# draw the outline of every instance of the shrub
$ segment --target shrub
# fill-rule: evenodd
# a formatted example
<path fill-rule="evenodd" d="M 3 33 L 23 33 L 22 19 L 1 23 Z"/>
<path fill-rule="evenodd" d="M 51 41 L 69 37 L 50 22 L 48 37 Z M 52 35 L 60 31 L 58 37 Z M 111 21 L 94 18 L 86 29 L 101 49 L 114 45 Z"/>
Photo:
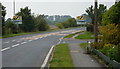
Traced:
<path fill-rule="evenodd" d="M 100 39 L 103 41 L 101 42 L 113 44 L 118 45 L 116 44 L 120 43 L 120 38 L 119 40 L 120 36 L 120 32 L 118 28 L 119 25 L 112 24 L 108 24 L 108 25 L 100 27 L 99 30 L 101 35 L 102 35 Z"/>
<path fill-rule="evenodd" d="M 92 24 L 88 24 L 87 27 L 87 31 L 92 32 L 94 31 L 94 25 Z"/>
<path fill-rule="evenodd" d="M 57 27 L 61 29 L 65 28 L 64 27 L 61 23 L 59 23 L 55 25 L 57 26 Z"/>

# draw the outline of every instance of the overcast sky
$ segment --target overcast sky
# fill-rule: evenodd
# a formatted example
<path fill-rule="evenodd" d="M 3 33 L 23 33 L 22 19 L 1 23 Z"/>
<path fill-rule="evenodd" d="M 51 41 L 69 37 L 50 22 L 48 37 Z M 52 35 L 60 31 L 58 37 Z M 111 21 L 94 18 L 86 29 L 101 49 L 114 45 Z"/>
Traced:
<path fill-rule="evenodd" d="M 15 10 L 16 8 L 15 12 L 21 11 L 20 10 L 20 8 L 23 8 L 27 6 L 29 7 L 30 10 L 31 8 L 32 13 L 38 14 L 53 15 L 71 15 L 73 17 L 79 16 L 80 15 L 84 13 L 85 13 L 86 7 L 87 9 L 90 5 L 94 5 L 94 0 L 83 0 L 85 1 L 81 0 L 16 0 L 16 5 Z M 6 19 L 8 18 L 12 18 L 13 16 L 13 0 L 0 0 L 1 3 L 2 1 L 2 3 L 6 8 L 7 12 Z M 101 4 L 101 3 L 106 5 L 107 7 L 107 9 L 113 5 L 115 0 L 99 0 L 99 4 Z"/>

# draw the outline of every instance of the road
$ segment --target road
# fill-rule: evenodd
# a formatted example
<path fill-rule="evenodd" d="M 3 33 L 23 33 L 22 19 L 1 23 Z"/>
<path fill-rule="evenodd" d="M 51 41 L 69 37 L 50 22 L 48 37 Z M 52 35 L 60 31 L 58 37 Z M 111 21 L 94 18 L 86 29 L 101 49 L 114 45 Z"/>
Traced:
<path fill-rule="evenodd" d="M 42 64 L 49 50 L 52 46 L 57 44 L 60 43 L 60 38 L 61 38 L 66 35 L 82 30 L 86 29 L 84 28 L 76 28 L 72 29 L 62 30 L 59 31 L 47 32 L 35 34 L 28 35 L 16 36 L 17 37 L 4 38 L 2 41 L 2 66 L 5 67 L 40 67 Z"/>

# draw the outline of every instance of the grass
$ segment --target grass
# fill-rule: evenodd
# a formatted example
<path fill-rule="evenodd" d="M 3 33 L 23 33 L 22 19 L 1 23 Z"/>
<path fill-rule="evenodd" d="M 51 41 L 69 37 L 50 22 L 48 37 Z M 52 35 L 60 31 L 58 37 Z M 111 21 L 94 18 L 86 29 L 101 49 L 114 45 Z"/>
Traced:
<path fill-rule="evenodd" d="M 81 34 L 74 38 L 79 39 L 93 39 L 94 37 L 93 33 L 89 32 L 85 32 L 85 34 Z"/>
<path fill-rule="evenodd" d="M 55 49 L 52 61 L 50 63 L 50 67 L 74 67 L 72 61 L 72 60 L 68 46 L 68 44 L 58 44 L 60 45 L 56 45 L 55 48 Z"/>
<path fill-rule="evenodd" d="M 74 36 L 76 34 L 70 34 L 64 37 L 65 38 L 70 38 Z"/>
<path fill-rule="evenodd" d="M 87 43 L 81 43 L 80 45 L 86 52 L 87 48 Z"/>
<path fill-rule="evenodd" d="M 5 38 L 17 36 L 30 34 L 41 33 L 39 32 L 26 32 L 28 33 L 24 33 L 12 34 L 3 35 L 1 38 Z"/>
<path fill-rule="evenodd" d="M 65 38 L 70 38 L 77 34 L 84 32 L 85 31 L 81 31 L 79 32 L 75 32 L 77 33 L 70 34 L 64 37 Z"/>

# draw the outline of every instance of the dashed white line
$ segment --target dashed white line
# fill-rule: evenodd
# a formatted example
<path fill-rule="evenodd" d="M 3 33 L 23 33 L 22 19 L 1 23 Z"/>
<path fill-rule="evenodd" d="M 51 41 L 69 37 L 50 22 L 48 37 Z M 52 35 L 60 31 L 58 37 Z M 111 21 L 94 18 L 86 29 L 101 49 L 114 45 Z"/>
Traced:
<path fill-rule="evenodd" d="M 3 42 L 5 43 L 9 43 L 11 41 L 6 41 L 8 42 Z"/>
<path fill-rule="evenodd" d="M 29 40 L 29 42 L 30 42 L 34 40 Z"/>
<path fill-rule="evenodd" d="M 20 45 L 21 44 L 17 44 L 10 47 L 15 47 Z"/>
<path fill-rule="evenodd" d="M 18 41 L 16 42 L 20 42 L 22 41 Z"/>
<path fill-rule="evenodd" d="M 0 51 L 4 51 L 10 49 L 10 47 L 8 47 L 3 49 Z"/>
<path fill-rule="evenodd" d="M 12 40 L 12 42 L 13 42 L 17 40 Z"/>
<path fill-rule="evenodd" d="M 24 44 L 28 42 L 23 42 L 20 44 Z"/>

